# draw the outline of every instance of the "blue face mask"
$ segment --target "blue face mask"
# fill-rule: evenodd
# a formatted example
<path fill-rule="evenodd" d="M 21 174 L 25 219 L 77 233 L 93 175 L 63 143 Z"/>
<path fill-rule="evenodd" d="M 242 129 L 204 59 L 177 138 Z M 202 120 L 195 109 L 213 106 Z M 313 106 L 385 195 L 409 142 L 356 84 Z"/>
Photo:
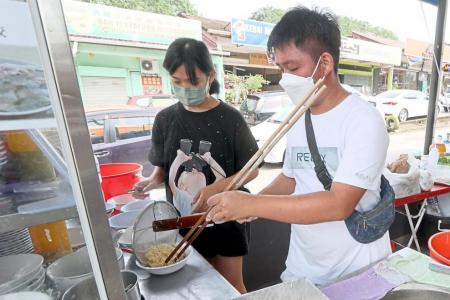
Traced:
<path fill-rule="evenodd" d="M 209 78 L 208 80 L 205 87 L 199 87 L 185 88 L 172 84 L 173 91 L 175 95 L 182 104 L 188 106 L 195 106 L 199 105 L 204 101 L 207 96 L 209 92 L 210 87 L 209 82 Z"/>

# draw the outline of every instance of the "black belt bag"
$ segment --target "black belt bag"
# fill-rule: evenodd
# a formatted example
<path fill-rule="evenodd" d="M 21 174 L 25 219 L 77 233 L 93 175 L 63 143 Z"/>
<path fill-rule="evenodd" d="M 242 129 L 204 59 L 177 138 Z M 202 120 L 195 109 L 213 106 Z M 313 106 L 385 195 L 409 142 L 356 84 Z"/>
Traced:
<path fill-rule="evenodd" d="M 382 174 L 381 181 L 381 185 L 380 200 L 374 208 L 366 212 L 360 212 L 356 210 L 344 221 L 351 236 L 358 242 L 366 244 L 377 240 L 383 236 L 388 230 L 395 218 L 395 194 L 387 179 Z M 314 170 L 319 180 L 323 185 L 325 190 L 329 191 L 333 180 L 326 167 L 319 153 L 311 120 L 310 109 L 305 114 L 305 125 L 308 144 L 314 163 Z"/>

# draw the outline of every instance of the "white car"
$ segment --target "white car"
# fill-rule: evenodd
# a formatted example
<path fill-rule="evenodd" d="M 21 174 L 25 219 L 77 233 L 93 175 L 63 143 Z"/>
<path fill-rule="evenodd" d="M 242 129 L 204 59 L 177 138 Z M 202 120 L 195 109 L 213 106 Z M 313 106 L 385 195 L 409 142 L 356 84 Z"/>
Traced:
<path fill-rule="evenodd" d="M 292 104 L 289 106 L 284 108 L 278 112 L 274 114 L 266 120 L 250 128 L 251 131 L 254 137 L 257 142 L 259 149 L 264 144 L 292 110 L 294 106 Z M 264 159 L 265 163 L 278 163 L 283 162 L 285 150 L 287 145 L 286 136 L 283 136 L 280 140 Z"/>
<path fill-rule="evenodd" d="M 368 96 L 362 93 L 353 87 L 347 84 L 341 84 L 344 89 L 348 92 L 357 95 L 371 104 L 375 107 L 382 117 L 383 119 L 385 118 L 385 114 L 381 105 L 380 102 L 379 102 L 373 97 Z"/>
<path fill-rule="evenodd" d="M 250 128 L 252 133 L 260 148 L 269 138 L 287 116 L 293 108 L 293 104 L 291 104 L 274 114 L 268 119 Z M 285 151 L 287 143 L 285 135 L 275 146 L 269 153 L 266 157 L 264 161 L 267 163 L 279 163 L 283 162 L 284 158 Z M 342 85 L 349 93 L 356 94 L 376 107 L 384 119 L 384 114 L 379 106 L 373 99 L 361 93 L 357 90 L 349 85 L 343 84 Z"/>
<path fill-rule="evenodd" d="M 376 96 L 377 102 L 381 103 L 382 109 L 386 115 L 392 115 L 397 116 L 400 122 L 404 122 L 411 118 L 415 117 L 426 116 L 428 112 L 428 95 L 422 92 L 414 90 L 388 90 L 390 91 L 383 92 Z M 439 103 L 436 108 L 438 113 L 440 112 L 441 108 Z"/>
<path fill-rule="evenodd" d="M 441 105 L 443 106 L 444 110 L 450 112 L 450 85 L 445 91 L 444 95 L 441 95 L 440 100 Z"/>

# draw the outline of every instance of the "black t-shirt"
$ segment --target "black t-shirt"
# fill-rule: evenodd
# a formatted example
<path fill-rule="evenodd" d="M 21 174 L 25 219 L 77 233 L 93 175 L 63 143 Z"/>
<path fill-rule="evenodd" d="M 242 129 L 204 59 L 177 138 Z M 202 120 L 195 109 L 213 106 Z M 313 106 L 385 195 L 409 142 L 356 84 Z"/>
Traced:
<path fill-rule="evenodd" d="M 214 167 L 215 171 L 228 177 L 238 172 L 258 150 L 258 146 L 245 121 L 238 110 L 221 101 L 218 106 L 205 112 L 188 112 L 181 103 L 177 103 L 159 112 L 154 123 L 152 133 L 152 148 L 149 154 L 149 160 L 153 165 L 164 168 L 166 175 L 165 179 L 167 199 L 172 202 L 172 192 L 168 186 L 169 172 L 172 165 L 177 157 L 177 152 L 180 148 L 180 140 L 185 139 L 192 140 L 191 152 L 198 153 L 200 141 L 207 141 L 211 143 L 210 153 L 213 160 L 219 164 L 221 171 Z M 200 171 L 205 175 L 206 186 L 210 184 L 217 178 L 207 166 Z M 183 170 L 184 166 L 180 166 L 177 172 L 177 181 Z"/>

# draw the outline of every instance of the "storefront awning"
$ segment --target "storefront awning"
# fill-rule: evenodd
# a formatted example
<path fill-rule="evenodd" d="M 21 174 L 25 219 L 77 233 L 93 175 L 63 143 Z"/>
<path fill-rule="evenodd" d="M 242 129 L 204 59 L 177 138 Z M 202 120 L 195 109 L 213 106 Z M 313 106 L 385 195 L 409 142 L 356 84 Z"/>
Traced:
<path fill-rule="evenodd" d="M 89 43 L 94 44 L 109 45 L 118 46 L 133 47 L 151 49 L 164 50 L 168 50 L 168 45 L 156 44 L 130 41 L 120 40 L 106 39 L 90 37 L 85 36 L 69 35 L 69 38 L 71 42 Z M 229 56 L 231 54 L 225 51 L 213 50 L 210 49 L 209 52 L 213 55 Z"/>

